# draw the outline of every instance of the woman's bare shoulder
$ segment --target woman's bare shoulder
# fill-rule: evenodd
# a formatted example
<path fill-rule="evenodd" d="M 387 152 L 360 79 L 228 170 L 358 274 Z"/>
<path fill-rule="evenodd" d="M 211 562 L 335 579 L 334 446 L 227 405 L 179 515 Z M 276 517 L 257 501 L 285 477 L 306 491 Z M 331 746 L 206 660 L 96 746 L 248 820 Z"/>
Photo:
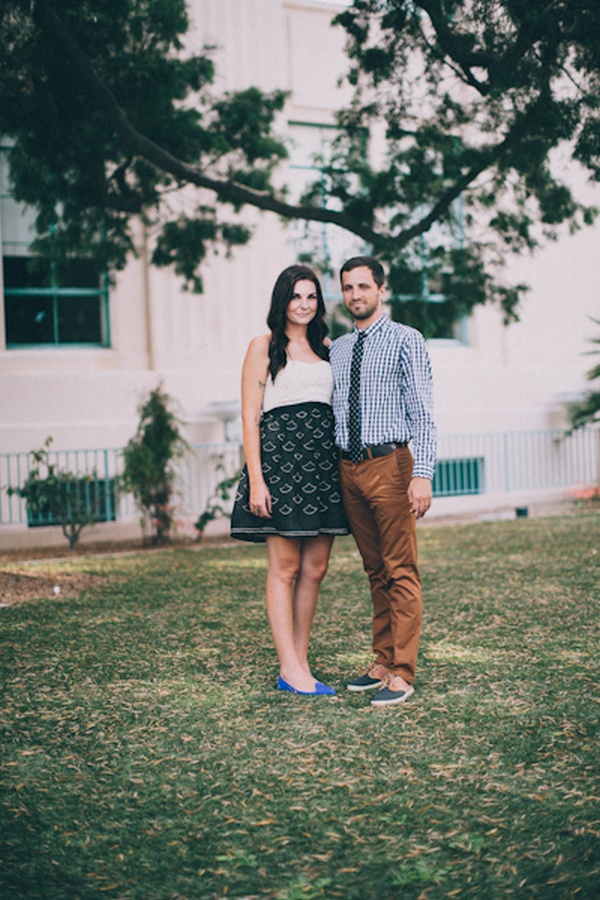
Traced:
<path fill-rule="evenodd" d="M 267 333 L 258 336 L 252 339 L 249 346 L 256 350 L 262 351 L 268 354 L 268 351 L 271 339 L 271 334 Z"/>
<path fill-rule="evenodd" d="M 260 335 L 252 339 L 248 347 L 246 357 L 247 361 L 260 362 L 268 361 L 269 346 L 271 337 L 270 333 L 269 334 Z"/>

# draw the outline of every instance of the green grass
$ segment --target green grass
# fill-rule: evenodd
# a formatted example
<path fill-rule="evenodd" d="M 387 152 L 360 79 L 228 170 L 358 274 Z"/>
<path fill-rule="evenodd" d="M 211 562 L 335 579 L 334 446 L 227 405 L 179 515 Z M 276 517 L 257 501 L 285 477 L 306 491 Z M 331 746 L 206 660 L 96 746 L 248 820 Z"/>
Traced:
<path fill-rule="evenodd" d="M 600 830 L 598 722 L 599 672 L 600 514 L 586 513 L 577 516 L 423 528 L 419 534 L 426 610 L 416 694 L 401 708 L 371 709 L 366 696 L 346 693 L 342 685 L 370 661 L 370 605 L 365 577 L 351 538 L 336 541 L 315 624 L 312 654 L 316 673 L 340 689 L 338 698 L 303 699 L 274 691 L 277 670 L 264 610 L 265 549 L 241 545 L 59 563 L 63 570 L 75 568 L 107 576 L 107 582 L 76 599 L 41 600 L 0 610 L 2 776 L 0 802 L 0 896 L 14 898 L 138 898 L 142 900 L 213 898 L 341 898 L 347 900 L 461 897 L 597 898 L 600 894 Z"/>

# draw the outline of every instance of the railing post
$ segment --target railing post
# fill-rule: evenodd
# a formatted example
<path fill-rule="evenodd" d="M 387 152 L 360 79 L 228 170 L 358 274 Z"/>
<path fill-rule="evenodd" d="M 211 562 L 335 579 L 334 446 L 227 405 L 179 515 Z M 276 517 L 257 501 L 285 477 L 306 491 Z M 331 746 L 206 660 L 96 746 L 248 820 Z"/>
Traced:
<path fill-rule="evenodd" d="M 103 453 L 104 465 L 104 495 L 105 517 L 105 521 L 112 521 L 113 516 L 112 501 L 111 479 L 109 477 L 108 450 L 106 448 Z"/>
<path fill-rule="evenodd" d="M 508 433 L 504 432 L 503 436 L 504 458 L 504 469 L 505 491 L 506 493 L 510 493 L 510 476 L 509 453 L 509 448 Z"/>

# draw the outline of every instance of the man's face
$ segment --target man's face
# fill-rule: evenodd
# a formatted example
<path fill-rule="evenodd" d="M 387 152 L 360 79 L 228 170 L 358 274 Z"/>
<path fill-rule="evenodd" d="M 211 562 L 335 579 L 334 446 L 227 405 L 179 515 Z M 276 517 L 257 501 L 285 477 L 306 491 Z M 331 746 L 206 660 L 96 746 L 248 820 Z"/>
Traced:
<path fill-rule="evenodd" d="M 383 297 L 385 292 L 385 285 L 378 287 L 368 266 L 360 266 L 342 274 L 342 287 L 343 301 L 346 308 L 357 322 L 363 323 L 365 327 L 378 318 L 382 312 Z"/>

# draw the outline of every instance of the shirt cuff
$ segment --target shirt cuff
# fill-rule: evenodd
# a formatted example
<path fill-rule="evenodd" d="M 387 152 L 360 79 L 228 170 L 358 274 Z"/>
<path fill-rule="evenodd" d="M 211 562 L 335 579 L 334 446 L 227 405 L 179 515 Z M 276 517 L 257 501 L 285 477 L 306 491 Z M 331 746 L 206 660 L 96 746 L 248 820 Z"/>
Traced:
<path fill-rule="evenodd" d="M 415 477 L 426 478 L 433 481 L 434 475 L 434 467 L 423 463 L 416 463 L 413 467 L 412 477 L 415 478 Z"/>

